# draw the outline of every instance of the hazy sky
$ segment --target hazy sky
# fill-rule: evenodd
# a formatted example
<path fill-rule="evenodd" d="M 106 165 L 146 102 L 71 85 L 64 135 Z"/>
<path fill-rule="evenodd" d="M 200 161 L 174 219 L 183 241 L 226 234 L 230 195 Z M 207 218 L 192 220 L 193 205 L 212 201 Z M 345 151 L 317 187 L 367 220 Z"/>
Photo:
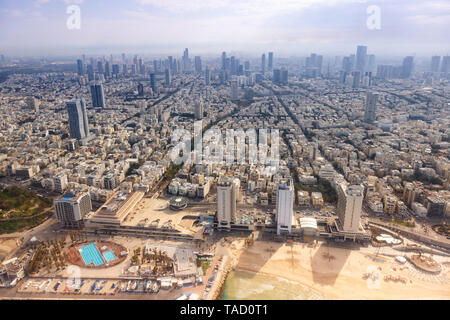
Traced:
<path fill-rule="evenodd" d="M 193 54 L 216 54 L 222 51 L 236 51 L 259 54 L 265 51 L 275 51 L 278 56 L 301 55 L 313 52 L 336 55 L 347 54 L 355 51 L 356 45 L 363 44 L 369 47 L 368 53 L 402 55 L 450 54 L 450 0 L 444 0 L 241 0 L 69 0 L 0 0 L 0 53 L 19 55 L 47 54 L 58 55 L 65 54 L 139 52 L 181 54 L 184 47 L 188 47 Z M 66 23 L 69 16 L 66 12 L 68 5 L 79 5 L 81 12 L 81 30 L 69 30 Z M 370 15 L 365 11 L 374 4 L 380 8 L 380 30 L 369 30 L 366 23 Z"/>

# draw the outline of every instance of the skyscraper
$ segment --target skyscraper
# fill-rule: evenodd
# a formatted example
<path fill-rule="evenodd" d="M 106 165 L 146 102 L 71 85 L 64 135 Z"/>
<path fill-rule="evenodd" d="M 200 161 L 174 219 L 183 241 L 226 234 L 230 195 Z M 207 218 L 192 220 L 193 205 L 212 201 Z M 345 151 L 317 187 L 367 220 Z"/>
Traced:
<path fill-rule="evenodd" d="M 194 113 L 195 117 L 197 120 L 201 120 L 203 117 L 203 102 L 199 99 L 197 99 L 196 103 L 195 101 L 195 106 Z"/>
<path fill-rule="evenodd" d="M 157 94 L 157 88 L 158 90 L 156 83 L 156 77 L 155 73 L 150 73 L 150 83 L 152 90 L 154 94 Z"/>
<path fill-rule="evenodd" d="M 87 67 L 88 81 L 93 81 L 94 79 L 94 69 L 92 64 L 88 65 Z"/>
<path fill-rule="evenodd" d="M 226 70 L 226 58 L 227 60 L 226 56 L 226 52 L 222 52 L 222 58 L 221 56 L 222 62 L 222 70 Z"/>
<path fill-rule="evenodd" d="M 230 74 L 232 75 L 236 75 L 236 60 L 234 56 L 233 55 L 230 59 Z"/>
<path fill-rule="evenodd" d="M 166 68 L 165 71 L 165 83 L 166 87 L 170 87 L 171 85 L 171 78 L 170 69 Z"/>
<path fill-rule="evenodd" d="M 190 62 L 188 48 L 185 48 L 183 55 L 183 71 L 186 72 L 190 72 Z"/>
<path fill-rule="evenodd" d="M 110 78 L 111 76 L 110 63 L 107 61 L 105 64 L 105 74 L 104 72 L 105 78 Z"/>
<path fill-rule="evenodd" d="M 78 59 L 77 62 L 77 72 L 79 76 L 83 76 L 84 74 L 84 70 L 83 61 L 80 59 Z"/>
<path fill-rule="evenodd" d="M 98 61 L 97 64 L 97 72 L 100 74 L 104 74 L 104 69 L 102 61 Z"/>
<path fill-rule="evenodd" d="M 372 123 L 375 121 L 376 117 L 376 105 L 378 97 L 378 94 L 376 94 L 369 92 L 366 97 L 366 101 L 364 117 L 364 121 L 368 123 Z"/>
<path fill-rule="evenodd" d="M 139 96 L 143 96 L 144 94 L 144 87 L 142 83 L 139 83 L 137 89 L 138 87 L 138 94 Z"/>
<path fill-rule="evenodd" d="M 292 222 L 293 218 L 293 211 L 294 191 L 292 181 L 286 179 L 281 181 L 277 188 L 276 203 L 276 209 L 277 231 L 278 236 L 283 233 L 291 233 Z"/>
<path fill-rule="evenodd" d="M 168 56 L 168 60 L 169 68 L 170 73 L 173 74 L 174 70 L 174 60 L 172 56 Z"/>
<path fill-rule="evenodd" d="M 281 70 L 279 69 L 274 69 L 273 72 L 273 79 L 272 79 L 274 83 L 279 84 L 281 83 Z"/>
<path fill-rule="evenodd" d="M 413 59 L 415 59 L 411 56 L 408 56 L 403 59 L 401 78 L 405 79 L 410 77 L 412 73 L 413 67 Z"/>
<path fill-rule="evenodd" d="M 205 83 L 206 85 L 210 85 L 210 71 L 208 67 L 206 67 L 205 72 Z"/>
<path fill-rule="evenodd" d="M 235 79 L 231 81 L 231 100 L 234 101 L 238 100 L 238 81 Z"/>
<path fill-rule="evenodd" d="M 376 66 L 375 60 L 376 58 L 374 54 L 371 54 L 367 56 L 367 60 L 366 71 L 370 72 L 374 72 L 375 70 L 375 64 Z"/>
<path fill-rule="evenodd" d="M 442 60 L 441 71 L 443 73 L 449 73 L 450 71 L 450 56 L 444 56 Z"/>
<path fill-rule="evenodd" d="M 112 72 L 113 76 L 117 78 L 120 72 L 120 69 L 118 64 L 113 64 L 112 67 Z"/>
<path fill-rule="evenodd" d="M 433 56 L 431 60 L 431 72 L 438 72 L 439 70 L 440 61 L 441 57 L 439 56 Z"/>
<path fill-rule="evenodd" d="M 287 85 L 288 83 L 288 70 L 286 68 L 282 68 L 281 71 L 281 83 Z"/>
<path fill-rule="evenodd" d="M 90 86 L 90 87 L 92 102 L 94 108 L 105 108 L 105 100 L 104 95 L 103 84 L 99 83 L 95 83 Z"/>
<path fill-rule="evenodd" d="M 358 232 L 360 224 L 360 218 L 362 209 L 363 193 L 363 187 L 360 185 L 348 185 L 345 183 L 341 183 L 338 187 L 338 195 L 337 214 L 343 231 L 350 232 Z"/>
<path fill-rule="evenodd" d="M 358 46 L 357 45 L 356 60 L 356 70 L 360 71 L 363 74 L 365 70 L 367 57 L 367 47 L 365 46 L 360 46 L 362 45 Z"/>
<path fill-rule="evenodd" d="M 270 72 L 273 68 L 273 52 L 269 52 L 268 57 L 268 69 Z"/>
<path fill-rule="evenodd" d="M 217 185 L 217 213 L 218 227 L 220 228 L 231 229 L 231 224 L 235 222 L 236 207 L 238 187 L 231 177 L 221 177 Z"/>
<path fill-rule="evenodd" d="M 261 73 L 264 74 L 265 72 L 266 61 L 265 60 L 265 54 L 262 54 L 261 61 Z"/>
<path fill-rule="evenodd" d="M 87 117 L 86 104 L 83 98 L 72 101 L 66 103 L 66 107 L 68 112 L 69 120 L 69 126 L 70 136 L 75 139 L 79 140 L 89 135 L 89 128 L 88 121 Z"/>
<path fill-rule="evenodd" d="M 202 66 L 201 57 L 199 56 L 195 56 L 194 61 L 195 68 L 195 72 L 200 73 L 202 72 Z"/>

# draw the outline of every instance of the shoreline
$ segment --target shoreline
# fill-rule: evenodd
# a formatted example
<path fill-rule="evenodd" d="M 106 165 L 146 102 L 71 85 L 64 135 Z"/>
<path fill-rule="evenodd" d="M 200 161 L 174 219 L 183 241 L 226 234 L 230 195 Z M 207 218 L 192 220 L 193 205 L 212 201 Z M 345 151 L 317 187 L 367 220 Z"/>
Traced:
<path fill-rule="evenodd" d="M 238 257 L 234 270 L 239 271 L 246 271 L 274 278 L 280 278 L 292 281 L 318 294 L 324 300 L 383 299 L 450 299 L 450 286 L 449 269 L 445 268 L 440 277 L 447 282 L 441 282 L 434 279 L 423 279 L 420 271 L 415 270 L 413 266 L 407 264 L 402 270 L 400 265 L 396 263 L 394 258 L 386 257 L 384 262 L 374 261 L 368 257 L 372 250 L 366 249 L 359 250 L 346 248 L 338 248 L 321 245 L 311 247 L 301 243 L 290 246 L 283 244 L 263 242 L 256 242 L 253 246 L 245 249 Z M 379 280 L 376 287 L 372 286 L 364 277 L 365 273 L 373 270 L 379 270 Z M 384 280 L 384 276 L 393 276 L 400 275 L 408 279 L 408 283 L 404 284 Z"/>
<path fill-rule="evenodd" d="M 329 300 L 324 293 L 319 291 L 319 290 L 297 280 L 290 279 L 279 275 L 275 275 L 267 272 L 259 271 L 255 271 L 254 269 L 247 267 L 238 267 L 234 269 L 233 270 L 233 271 L 250 273 L 256 275 L 261 275 L 267 277 L 273 278 L 274 279 L 288 281 L 300 286 L 304 287 L 308 289 L 318 295 L 319 295 L 321 300 Z M 276 299 L 274 300 L 278 300 L 280 299 Z"/>

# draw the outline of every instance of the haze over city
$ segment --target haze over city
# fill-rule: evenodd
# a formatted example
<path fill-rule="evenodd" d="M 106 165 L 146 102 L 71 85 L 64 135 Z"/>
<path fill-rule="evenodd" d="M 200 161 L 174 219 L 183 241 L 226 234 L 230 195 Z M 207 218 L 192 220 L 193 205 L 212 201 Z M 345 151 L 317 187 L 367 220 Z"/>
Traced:
<path fill-rule="evenodd" d="M 347 0 L 282 0 L 278 1 L 260 0 L 235 1 L 231 0 L 134 0 L 130 1 L 108 0 L 27 0 L 23 1 L 3 0 L 0 6 L 0 45 L 4 54 L 19 55 L 65 55 L 99 53 L 106 51 L 113 53 L 130 52 L 160 54 L 173 54 L 184 47 L 189 47 L 197 54 L 212 54 L 224 50 L 256 54 L 263 48 L 267 50 L 276 50 L 279 56 L 299 55 L 313 51 L 334 55 L 347 54 L 356 42 L 370 46 L 373 53 L 381 55 L 417 55 L 448 54 L 450 50 L 449 32 L 450 28 L 450 2 L 442 0 L 422 1 L 418 0 L 382 1 Z M 66 27 L 67 7 L 73 4 L 78 5 L 81 11 L 81 29 L 71 31 Z M 380 8 L 381 28 L 372 30 L 367 28 L 367 20 L 370 15 L 366 9 L 372 5 Z"/>
<path fill-rule="evenodd" d="M 2 0 L 0 6 L 0 300 L 28 299 L 137 300 L 178 300 L 163 311 L 169 320 L 182 316 L 219 318 L 224 315 L 280 316 L 271 301 L 256 302 L 252 300 L 450 300 L 450 6 L 449 1 L 263 0 L 130 0 L 36 0 L 18 1 Z M 191 300 L 218 300 L 214 305 L 190 304 Z M 160 304 L 148 304 L 142 310 L 153 312 Z M 329 307 L 333 317 L 343 310 Z"/>

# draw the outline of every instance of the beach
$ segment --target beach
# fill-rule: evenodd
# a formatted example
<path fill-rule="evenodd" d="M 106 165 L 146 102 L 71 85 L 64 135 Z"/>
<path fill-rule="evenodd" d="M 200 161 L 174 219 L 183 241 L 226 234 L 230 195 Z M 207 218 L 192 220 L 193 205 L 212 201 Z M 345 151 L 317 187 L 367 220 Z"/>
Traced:
<path fill-rule="evenodd" d="M 374 248 L 347 248 L 331 247 L 324 243 L 311 244 L 301 243 L 288 244 L 276 242 L 266 242 L 256 241 L 253 246 L 240 250 L 238 260 L 234 268 L 238 271 L 249 271 L 261 275 L 289 280 L 307 287 L 319 294 L 321 299 L 441 299 L 446 300 L 450 299 L 450 282 L 433 282 L 421 279 L 416 276 L 418 272 L 410 265 L 400 270 L 401 266 L 396 263 L 394 258 L 385 257 L 384 262 L 371 259 L 368 255 Z M 408 279 L 407 283 L 388 281 L 383 280 L 386 275 L 402 276 Z M 379 281 L 364 280 L 363 273 L 375 271 L 379 274 Z M 445 268 L 442 278 L 449 279 L 449 269 Z"/>

